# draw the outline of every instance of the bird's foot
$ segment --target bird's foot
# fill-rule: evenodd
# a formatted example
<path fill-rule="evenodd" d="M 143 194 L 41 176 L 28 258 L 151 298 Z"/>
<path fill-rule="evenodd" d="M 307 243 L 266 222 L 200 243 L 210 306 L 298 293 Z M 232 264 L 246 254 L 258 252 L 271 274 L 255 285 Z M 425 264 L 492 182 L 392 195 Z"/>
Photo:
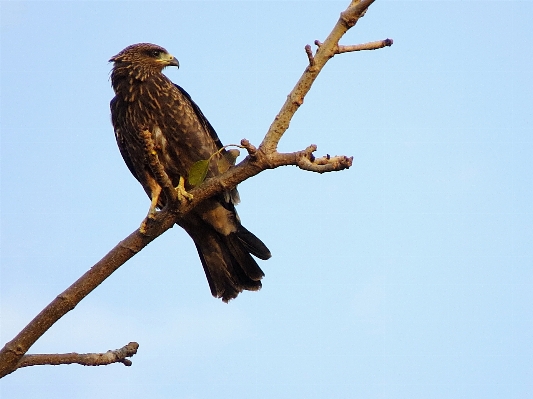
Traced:
<path fill-rule="evenodd" d="M 147 231 L 148 224 L 149 222 L 154 220 L 157 212 L 158 212 L 156 209 L 151 207 L 147 215 L 141 224 L 139 228 L 139 232 L 144 235 Z"/>
<path fill-rule="evenodd" d="M 145 234 L 147 230 L 147 226 L 149 222 L 155 219 L 155 214 L 156 216 L 157 210 L 154 208 L 156 207 L 150 207 L 150 209 L 146 217 L 141 224 L 139 228 L 139 232 L 142 234 Z"/>
<path fill-rule="evenodd" d="M 178 186 L 175 189 L 177 193 L 178 200 L 182 203 L 185 199 L 190 201 L 193 199 L 193 195 L 187 192 L 185 188 L 185 180 L 181 175 Z"/>
<path fill-rule="evenodd" d="M 147 227 L 148 217 L 144 219 L 139 228 L 139 232 L 142 234 L 145 234 L 147 231 Z"/>
<path fill-rule="evenodd" d="M 154 219 L 157 212 L 157 209 L 159 198 L 161 192 L 161 188 L 162 187 L 158 186 L 153 190 L 152 195 L 151 204 L 148 212 L 146 217 L 141 224 L 139 228 L 139 232 L 142 234 L 145 234 L 147 229 L 147 224 L 149 221 Z"/>

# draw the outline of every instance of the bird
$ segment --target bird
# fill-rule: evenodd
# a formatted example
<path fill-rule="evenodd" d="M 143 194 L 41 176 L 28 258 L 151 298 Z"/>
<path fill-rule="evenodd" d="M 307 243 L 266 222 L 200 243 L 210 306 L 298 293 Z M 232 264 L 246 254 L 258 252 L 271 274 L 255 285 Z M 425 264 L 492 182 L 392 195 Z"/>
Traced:
<path fill-rule="evenodd" d="M 167 204 L 167 199 L 151 169 L 146 153 L 142 131 L 150 132 L 159 161 L 179 195 L 188 196 L 187 190 L 191 189 L 187 176 L 192 166 L 199 161 L 209 160 L 206 178 L 215 177 L 230 166 L 231 158 L 229 151 L 225 150 L 215 130 L 188 93 L 162 73 L 165 68 L 171 66 L 179 67 L 179 61 L 163 47 L 149 43 L 139 43 L 128 46 L 110 59 L 113 64 L 110 79 L 115 95 L 110 103 L 111 119 L 119 151 L 129 170 L 142 186 L 151 200 L 149 215 Z M 253 256 L 265 261 L 271 257 L 271 252 L 263 242 L 243 226 L 234 206 L 239 202 L 239 196 L 236 188 L 221 193 L 202 202 L 177 222 L 193 240 L 200 258 L 212 295 L 226 302 L 237 297 L 243 290 L 258 291 L 264 274 Z"/>

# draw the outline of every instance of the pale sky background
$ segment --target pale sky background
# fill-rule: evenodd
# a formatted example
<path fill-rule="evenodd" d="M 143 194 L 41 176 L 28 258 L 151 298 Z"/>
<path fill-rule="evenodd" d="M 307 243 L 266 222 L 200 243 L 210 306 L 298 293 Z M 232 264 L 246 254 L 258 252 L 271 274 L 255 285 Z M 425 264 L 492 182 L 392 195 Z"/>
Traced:
<path fill-rule="evenodd" d="M 271 248 L 273 258 L 260 264 L 266 274 L 261 292 L 245 293 L 227 305 L 212 297 L 192 240 L 179 228 L 173 228 L 127 263 L 46 333 L 31 349 L 30 353 L 101 352 L 136 341 L 141 345 L 131 367 L 42 366 L 22 369 L 0 381 L 1 399 L 122 398 L 533 398 L 533 64 L 532 39 L 533 1 L 391 1 L 379 0 L 341 42 L 348 45 L 392 37 L 392 48 L 335 56 L 320 75 L 279 146 L 282 151 L 297 151 L 315 142 L 318 153 L 354 155 L 354 165 L 349 171 L 320 175 L 288 167 L 266 172 L 240 185 L 242 203 L 238 209 L 244 224 Z M 110 88 L 108 59 L 130 44 L 149 41 L 163 46 L 178 58 L 182 68 L 167 69 L 167 75 L 191 94 L 226 144 L 246 138 L 257 145 L 307 64 L 304 45 L 326 38 L 348 1 L 134 2 L 39 2 L 1 1 L 1 345 L 13 338 L 40 310 L 139 225 L 148 209 L 149 199 L 123 163 L 115 143 L 109 115 Z"/>

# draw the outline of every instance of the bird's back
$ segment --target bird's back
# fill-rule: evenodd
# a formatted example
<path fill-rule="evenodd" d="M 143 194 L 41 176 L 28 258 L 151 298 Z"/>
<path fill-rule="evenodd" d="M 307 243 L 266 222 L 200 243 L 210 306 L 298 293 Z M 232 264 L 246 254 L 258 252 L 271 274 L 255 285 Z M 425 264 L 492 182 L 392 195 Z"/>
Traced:
<path fill-rule="evenodd" d="M 128 47 L 112 59 L 115 63 L 111 76 L 112 83 L 116 96 L 111 102 L 112 121 L 119 149 L 129 169 L 142 185 L 151 199 L 157 191 L 158 184 L 147 161 L 142 133 L 145 129 L 151 132 L 159 160 L 172 182 L 177 187 L 181 175 L 186 178 L 191 168 L 197 161 L 211 159 L 206 177 L 213 177 L 227 169 L 229 160 L 215 131 L 202 112 L 186 91 L 171 82 L 161 71 L 163 62 L 178 64 L 162 47 L 144 43 Z M 236 189 L 204 201 L 178 222 L 193 239 L 199 254 L 212 294 L 226 301 L 236 297 L 242 290 L 258 290 L 261 286 L 261 279 L 264 275 L 251 254 L 263 259 L 270 258 L 270 251 L 258 238 L 242 226 L 235 210 Z M 165 203 L 164 196 L 156 203 L 162 207 Z"/>

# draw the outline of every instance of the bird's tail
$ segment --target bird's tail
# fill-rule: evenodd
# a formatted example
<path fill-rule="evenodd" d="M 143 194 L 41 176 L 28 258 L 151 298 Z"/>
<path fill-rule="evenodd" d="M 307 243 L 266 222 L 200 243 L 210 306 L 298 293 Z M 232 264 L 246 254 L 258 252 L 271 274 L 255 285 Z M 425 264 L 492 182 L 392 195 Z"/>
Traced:
<path fill-rule="evenodd" d="M 225 303 L 234 298 L 243 290 L 258 291 L 261 287 L 261 280 L 264 274 L 251 254 L 263 260 L 270 258 L 270 252 L 262 241 L 244 227 L 239 225 L 237 231 L 226 235 L 219 233 L 212 226 L 192 214 L 180 223 L 192 238 L 196 246 L 200 258 L 213 296 L 221 298 Z"/>

